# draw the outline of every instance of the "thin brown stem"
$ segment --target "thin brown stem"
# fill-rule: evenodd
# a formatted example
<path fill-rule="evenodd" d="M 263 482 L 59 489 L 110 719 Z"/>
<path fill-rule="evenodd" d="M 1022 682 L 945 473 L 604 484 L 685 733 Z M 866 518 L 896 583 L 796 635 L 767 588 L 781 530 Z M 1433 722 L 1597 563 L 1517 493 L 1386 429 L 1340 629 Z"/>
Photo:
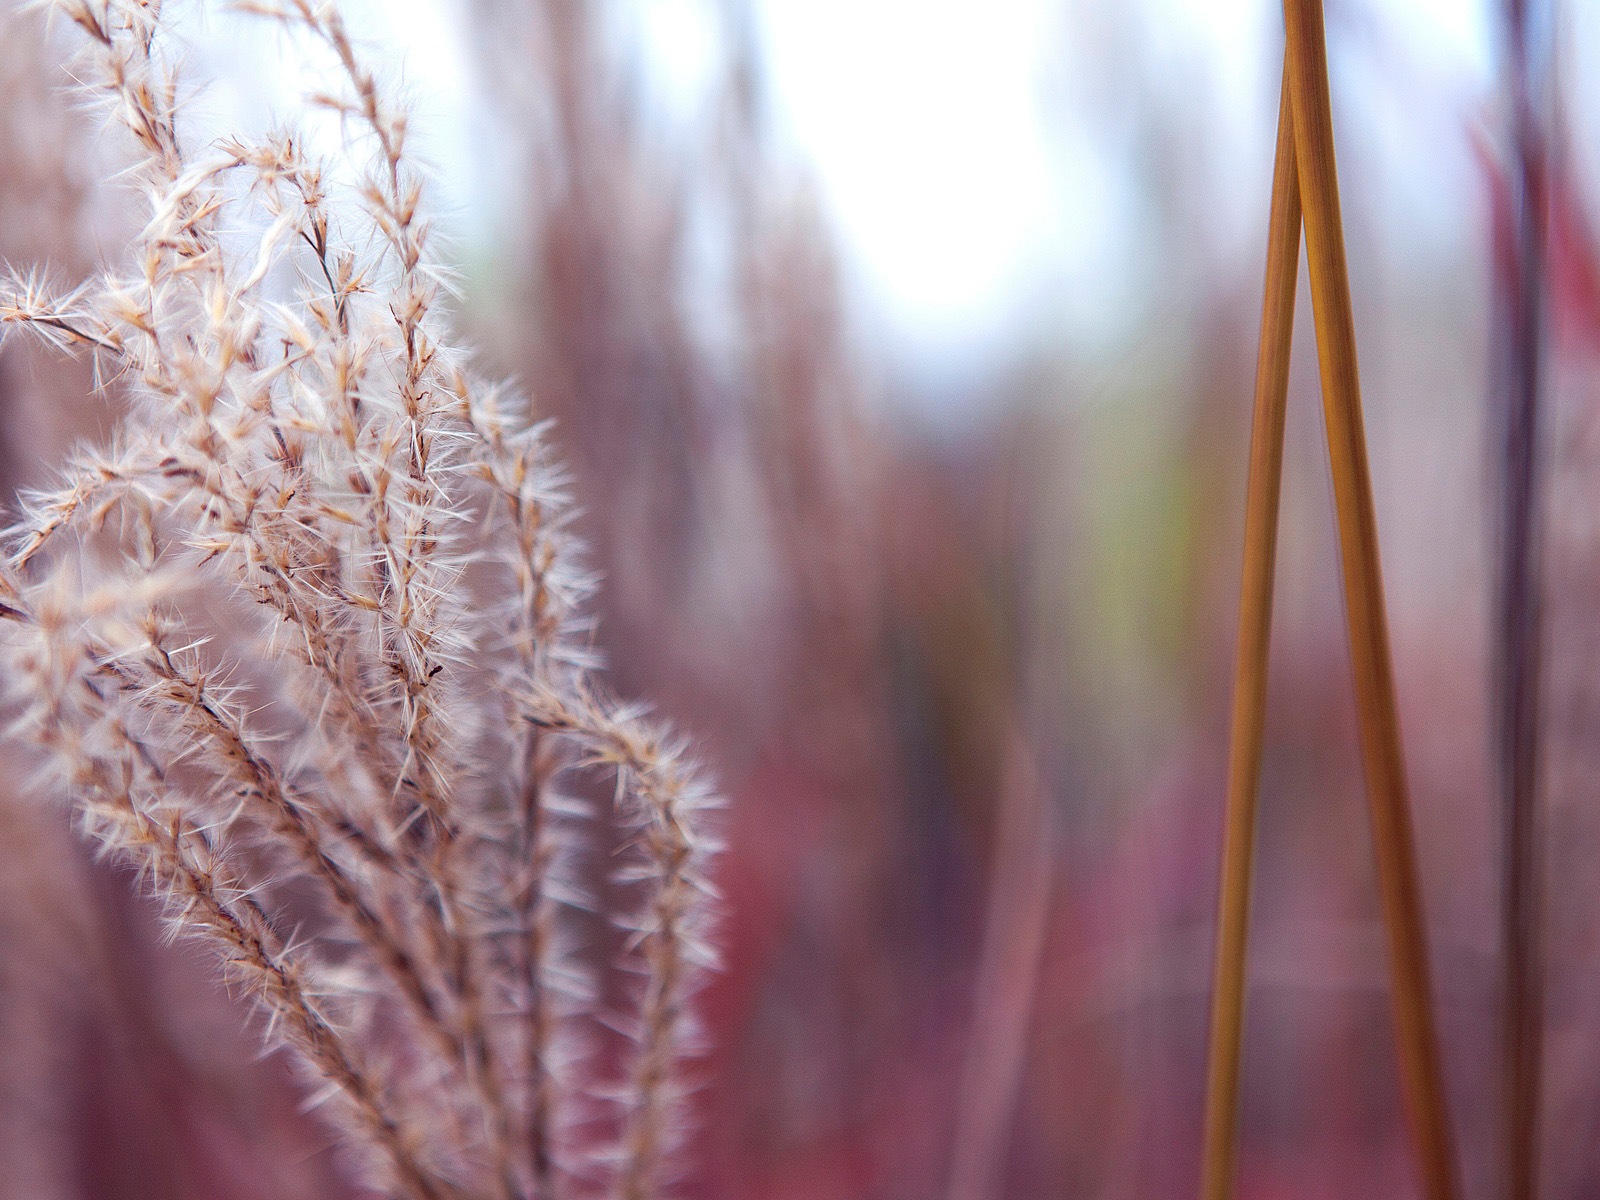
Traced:
<path fill-rule="evenodd" d="M 1232 1192 L 1238 1137 L 1238 1109 L 1250 898 L 1263 736 L 1287 392 L 1302 217 L 1286 63 L 1282 92 L 1270 213 L 1266 277 L 1258 357 L 1247 490 L 1241 592 L 1214 971 L 1201 1194 L 1204 1200 L 1225 1200 Z"/>
<path fill-rule="evenodd" d="M 1432 1003 L 1428 948 L 1410 815 L 1380 566 L 1379 545 L 1361 408 L 1354 324 L 1337 186 L 1330 96 L 1321 0 L 1285 0 L 1289 76 L 1304 225 L 1344 580 L 1345 604 L 1382 907 L 1388 934 L 1401 1076 L 1427 1197 L 1431 1200 L 1450 1200 L 1459 1192 Z"/>

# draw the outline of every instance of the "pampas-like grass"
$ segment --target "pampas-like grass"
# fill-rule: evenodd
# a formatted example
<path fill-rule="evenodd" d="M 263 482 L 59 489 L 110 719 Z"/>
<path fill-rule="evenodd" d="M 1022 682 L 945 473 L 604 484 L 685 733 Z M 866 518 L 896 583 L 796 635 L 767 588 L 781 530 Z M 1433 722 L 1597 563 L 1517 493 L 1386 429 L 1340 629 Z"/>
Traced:
<path fill-rule="evenodd" d="M 165 900 L 174 932 L 210 942 L 234 987 L 259 1005 L 268 1043 L 291 1050 L 366 1180 L 397 1198 L 530 1200 L 600 1191 L 635 1200 L 659 1194 L 676 1137 L 693 981 L 708 961 L 705 811 L 713 801 L 674 735 L 606 696 L 587 646 L 586 591 L 560 476 L 523 404 L 474 378 L 444 329 L 421 178 L 407 151 L 407 122 L 357 53 L 336 6 L 307 0 L 243 5 L 264 19 L 305 32 L 335 59 L 342 86 L 314 99 L 343 118 L 345 161 L 323 163 L 298 133 L 188 145 L 162 6 L 137 0 L 62 0 L 54 6 L 87 37 L 82 79 L 140 151 L 132 174 L 150 209 L 127 263 L 85 288 L 57 295 L 39 274 L 15 273 L 0 291 L 0 324 L 89 355 L 131 395 L 130 412 L 109 448 L 79 453 L 58 488 L 32 497 L 9 535 L 0 604 L 20 734 L 41 748 L 47 782 L 73 801 L 91 838 L 135 863 Z M 610 915 L 631 930 L 622 961 L 598 965 L 574 939 L 586 777 L 610 780 L 618 819 L 637 831 L 613 889 L 632 910 Z M 636 1039 L 617 1079 L 582 1054 L 584 1023 L 604 1018 Z M 632 1016 L 598 1012 L 597 968 L 638 975 Z"/>

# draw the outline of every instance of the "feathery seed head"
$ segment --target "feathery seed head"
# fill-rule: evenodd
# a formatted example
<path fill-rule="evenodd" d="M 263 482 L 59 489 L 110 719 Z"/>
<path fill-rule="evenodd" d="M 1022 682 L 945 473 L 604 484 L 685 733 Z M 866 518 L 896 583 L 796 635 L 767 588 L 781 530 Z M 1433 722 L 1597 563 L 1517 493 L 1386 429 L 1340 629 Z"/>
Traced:
<path fill-rule="evenodd" d="M 112 449 L 80 452 L 55 490 L 28 499 L 0 571 L 0 630 L 22 705 L 16 729 L 47 752 L 90 837 L 136 864 L 167 903 L 172 931 L 211 943 L 233 988 L 259 1005 L 269 1041 L 292 1050 L 368 1178 L 397 1198 L 522 1200 L 597 1174 L 619 1198 L 654 1195 L 679 1134 L 679 1059 L 692 1047 L 687 1002 L 706 963 L 708 795 L 675 736 L 604 694 L 582 605 L 594 583 L 581 568 L 562 474 L 511 393 L 471 377 L 438 312 L 446 272 L 432 260 L 422 172 L 407 157 L 408 120 L 362 63 L 336 5 L 298 0 L 237 6 L 309 32 L 340 64 L 342 93 L 315 98 L 346 118 L 356 204 L 340 206 L 324 182 L 332 172 L 293 131 L 187 146 L 161 7 L 129 0 L 59 0 L 56 9 L 87 36 L 85 78 L 131 135 L 150 215 L 122 272 L 60 295 L 34 270 L 0 282 L 0 326 L 115 362 L 133 401 Z M 617 879 L 630 907 L 611 916 L 630 936 L 617 963 L 585 961 L 567 925 L 586 906 L 583 826 L 594 814 L 565 776 L 585 770 L 611 778 L 617 819 L 635 832 Z M 636 974 L 633 1057 L 622 1079 L 603 1079 L 584 1032 L 599 1025 L 595 971 Z M 609 1146 L 576 1131 L 602 1093 L 620 1101 Z"/>

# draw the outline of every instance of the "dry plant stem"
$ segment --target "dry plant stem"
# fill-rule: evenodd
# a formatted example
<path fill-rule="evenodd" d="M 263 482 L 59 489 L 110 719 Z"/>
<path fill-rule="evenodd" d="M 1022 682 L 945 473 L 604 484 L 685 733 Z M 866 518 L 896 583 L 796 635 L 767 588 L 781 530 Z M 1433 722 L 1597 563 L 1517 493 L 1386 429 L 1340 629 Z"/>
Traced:
<path fill-rule="evenodd" d="M 219 781 L 233 785 L 247 802 L 261 807 L 263 823 L 296 849 L 299 856 L 325 884 L 339 910 L 373 951 L 416 1012 L 424 1029 L 432 1033 L 440 1030 L 440 1020 L 417 966 L 392 922 L 364 899 L 360 885 L 330 851 L 312 805 L 293 793 L 270 762 L 250 743 L 240 712 L 218 698 L 195 664 L 184 662 L 167 648 L 161 623 L 153 614 L 144 622 L 149 652 L 118 666 L 131 687 L 169 707 L 176 727 L 181 728 L 212 758 Z M 440 1032 L 447 1050 L 453 1045 L 446 1032 Z"/>
<path fill-rule="evenodd" d="M 1241 592 L 1216 938 L 1201 1187 L 1202 1200 L 1224 1200 L 1232 1194 L 1238 1144 L 1238 1119 L 1249 915 L 1264 722 L 1287 394 L 1302 216 L 1286 62 L 1281 100 L 1270 212 L 1266 278 L 1258 356 L 1247 489 Z"/>
<path fill-rule="evenodd" d="M 529 1092 L 526 1136 L 531 1180 L 530 1200 L 551 1200 L 556 1185 L 551 1143 L 552 1085 L 548 1056 L 553 1024 L 551 1000 L 544 982 L 551 954 L 550 906 L 543 885 L 553 856 L 545 796 L 552 771 L 547 748 L 542 745 L 538 729 L 530 729 L 525 746 L 525 772 L 521 800 L 521 834 L 524 863 L 530 868 L 521 906 L 523 929 L 523 969 L 525 973 L 527 1030 L 525 1050 L 527 1086 Z"/>
<path fill-rule="evenodd" d="M 1315 315 L 1325 415 L 1341 550 L 1346 614 L 1381 898 L 1390 950 L 1394 1010 L 1404 1092 L 1416 1142 L 1425 1194 L 1432 1200 L 1451 1200 L 1459 1193 L 1437 1035 L 1433 1018 L 1429 959 L 1411 823 L 1384 602 L 1376 522 L 1361 410 L 1355 334 L 1338 194 L 1322 6 L 1320 0 L 1285 0 L 1288 66 L 1309 275 Z"/>
<path fill-rule="evenodd" d="M 1014 729 L 1006 740 L 1000 805 L 1000 828 L 973 1013 L 974 1026 L 965 1055 L 959 1101 L 948 1200 L 982 1200 L 995 1194 L 995 1178 L 1025 1062 L 1039 968 L 1049 923 L 1053 854 L 1044 786 L 1031 748 L 1021 731 Z"/>
<path fill-rule="evenodd" d="M 1503 281 L 1502 320 L 1502 452 L 1497 659 L 1499 783 L 1502 790 L 1503 872 L 1501 927 L 1503 966 L 1501 1053 L 1504 1193 L 1508 1200 L 1534 1200 L 1538 1193 L 1539 1105 L 1542 1047 L 1541 839 L 1538 806 L 1542 620 L 1540 586 L 1543 505 L 1540 470 L 1541 329 L 1545 251 L 1546 157 L 1534 100 L 1537 55 L 1531 39 L 1538 24 L 1527 0 L 1506 0 L 1515 159 L 1513 275 Z"/>

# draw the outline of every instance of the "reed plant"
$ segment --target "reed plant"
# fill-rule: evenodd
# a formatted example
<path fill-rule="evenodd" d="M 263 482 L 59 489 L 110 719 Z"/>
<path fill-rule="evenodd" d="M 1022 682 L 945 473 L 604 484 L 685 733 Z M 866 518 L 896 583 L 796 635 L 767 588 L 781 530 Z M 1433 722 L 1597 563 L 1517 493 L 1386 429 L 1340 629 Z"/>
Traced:
<path fill-rule="evenodd" d="M 89 358 L 128 394 L 128 410 L 108 446 L 78 451 L 55 486 L 29 497 L 7 536 L 0 605 L 17 736 L 37 746 L 41 789 L 69 799 L 92 840 L 135 865 L 163 901 L 173 933 L 213 947 L 232 988 L 255 1003 L 267 1045 L 287 1049 L 363 1179 L 387 1195 L 423 1200 L 660 1194 L 679 1135 L 695 981 L 710 962 L 707 812 L 715 801 L 677 736 L 604 688 L 584 607 L 591 590 L 559 467 L 527 402 L 478 378 L 446 326 L 447 275 L 436 254 L 422 171 L 408 147 L 408 116 L 361 56 L 336 4 L 302 0 L 238 5 L 328 59 L 336 85 L 309 102 L 336 115 L 344 136 L 330 158 L 302 128 L 202 142 L 191 134 L 171 12 L 144 0 L 61 0 L 54 9 L 81 32 L 83 89 L 136 147 L 128 172 L 148 215 L 126 256 L 83 287 L 56 290 L 43 273 L 20 267 L 0 290 L 0 326 Z M 596 817 L 632 831 L 600 896 L 583 831 Z M 630 931 L 616 959 L 600 962 L 583 937 L 593 908 Z M 593 1053 L 599 1027 L 622 1029 L 633 1044 L 624 1061 Z"/>

